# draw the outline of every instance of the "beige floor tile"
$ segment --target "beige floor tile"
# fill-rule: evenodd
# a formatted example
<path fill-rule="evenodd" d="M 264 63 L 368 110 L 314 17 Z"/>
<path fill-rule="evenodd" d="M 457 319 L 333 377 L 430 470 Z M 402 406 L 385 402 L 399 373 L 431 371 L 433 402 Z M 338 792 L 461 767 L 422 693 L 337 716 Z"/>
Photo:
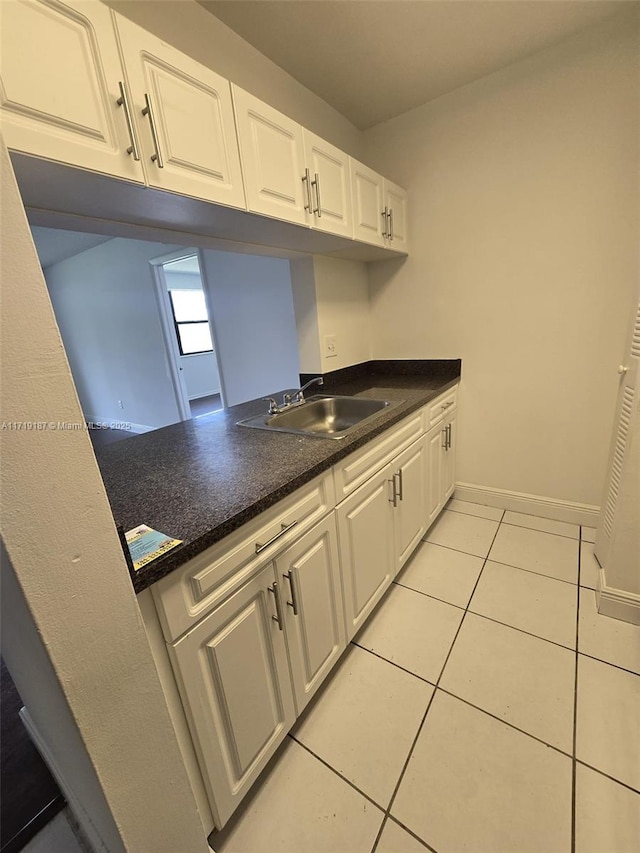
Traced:
<path fill-rule="evenodd" d="M 640 795 L 578 763 L 577 767 L 576 790 L 576 853 L 637 853 L 640 849 Z"/>
<path fill-rule="evenodd" d="M 581 526 L 581 540 L 591 543 L 595 543 L 596 529 L 595 527 L 591 527 Z"/>
<path fill-rule="evenodd" d="M 490 560 L 524 569 L 568 582 L 577 583 L 578 577 L 578 542 L 563 536 L 503 524 L 499 530 L 489 556 Z"/>
<path fill-rule="evenodd" d="M 424 541 L 418 548 L 405 568 L 397 578 L 397 583 L 463 608 L 467 606 L 484 562 L 483 558 L 463 553 Z"/>
<path fill-rule="evenodd" d="M 582 588 L 580 594 L 579 651 L 606 662 L 628 669 L 640 674 L 640 627 L 623 621 L 599 614 L 596 605 L 596 595 L 593 590 Z"/>
<path fill-rule="evenodd" d="M 575 648 L 576 626 L 577 587 L 548 577 L 488 561 L 485 567 L 469 607 L 474 612 L 570 648 Z"/>
<path fill-rule="evenodd" d="M 500 521 L 504 513 L 504 510 L 497 508 L 474 503 L 455 499 L 449 501 L 446 505 L 446 510 L 454 511 L 466 514 L 493 520 Z"/>
<path fill-rule="evenodd" d="M 597 590 L 600 567 L 595 557 L 592 544 L 583 542 L 580 551 L 580 585 L 586 587 Z"/>
<path fill-rule="evenodd" d="M 316 853 L 336 853 L 342 851 L 353 853 L 370 853 L 383 818 L 383 813 L 298 744 L 289 739 L 276 764 L 257 790 L 247 809 L 236 823 L 218 839 L 212 838 L 212 844 L 217 853 L 263 853 L 268 849 L 270 853 L 300 853 L 307 850 Z"/>
<path fill-rule="evenodd" d="M 351 646 L 336 675 L 326 686 L 316 703 L 293 730 L 294 736 L 376 802 L 386 809 L 432 694 L 432 687 L 364 650 Z"/>
<path fill-rule="evenodd" d="M 640 676 L 622 670 L 605 663 L 580 655 L 578 666 L 577 735 L 576 755 L 578 759 L 640 791 L 640 680 Z"/>
<path fill-rule="evenodd" d="M 580 529 L 579 525 L 536 516 L 532 515 L 508 511 L 504 514 L 503 523 L 560 535 L 570 538 L 576 539 L 580 539 Z"/>
<path fill-rule="evenodd" d="M 487 556 L 499 524 L 495 521 L 468 515 L 457 512 L 444 511 L 430 529 L 426 537 L 426 541 L 478 556 L 483 557 Z"/>
<path fill-rule="evenodd" d="M 575 656 L 574 652 L 470 613 L 465 618 L 440 682 L 442 688 L 506 721 L 549 744 L 569 753 L 572 753 Z"/>
<path fill-rule="evenodd" d="M 376 853 L 425 853 L 426 848 L 422 843 L 418 841 L 391 819 L 388 819 L 383 830 L 381 837 L 376 848 Z"/>
<path fill-rule="evenodd" d="M 440 853 L 567 853 L 571 844 L 571 759 L 438 690 L 418 740 L 391 811 L 394 816 Z"/>
<path fill-rule="evenodd" d="M 370 622 L 354 639 L 357 644 L 433 683 L 437 681 L 464 613 L 460 609 L 400 586 L 394 586 Z"/>

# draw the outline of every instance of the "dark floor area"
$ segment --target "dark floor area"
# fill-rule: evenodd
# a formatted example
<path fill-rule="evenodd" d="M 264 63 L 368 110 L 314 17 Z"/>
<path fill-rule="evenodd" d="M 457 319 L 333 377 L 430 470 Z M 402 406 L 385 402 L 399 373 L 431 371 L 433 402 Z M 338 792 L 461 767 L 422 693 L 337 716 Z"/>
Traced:
<path fill-rule="evenodd" d="M 198 417 L 202 415 L 217 411 L 223 408 L 220 394 L 216 394 L 196 399 L 190 401 L 191 417 Z"/>
<path fill-rule="evenodd" d="M 0 853 L 18 853 L 30 839 L 64 807 L 65 803 L 56 783 L 29 737 L 19 716 L 19 711 L 23 704 L 4 662 L 0 658 L 0 683 L 1 687 L 0 722 Z"/>
<path fill-rule="evenodd" d="M 125 430 L 115 429 L 90 429 L 89 433 L 94 450 L 100 449 L 119 441 L 130 438 L 136 435 L 134 432 Z"/>

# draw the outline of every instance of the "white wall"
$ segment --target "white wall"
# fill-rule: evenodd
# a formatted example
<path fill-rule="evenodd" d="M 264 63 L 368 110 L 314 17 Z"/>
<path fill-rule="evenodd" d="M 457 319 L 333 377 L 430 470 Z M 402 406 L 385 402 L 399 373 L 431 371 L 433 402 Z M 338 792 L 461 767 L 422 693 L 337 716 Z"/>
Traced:
<path fill-rule="evenodd" d="M 27 608 L 9 615 L 23 638 L 24 667 L 40 668 L 35 651 L 30 654 L 25 647 L 36 634 L 65 701 L 55 689 L 31 687 L 29 709 L 47 741 L 59 747 L 57 761 L 91 811 L 89 817 L 108 851 L 204 852 L 208 849 L 132 588 L 109 505 L 86 431 L 0 429 L 0 452 L 2 481 L 0 515 L 2 538 Z M 0 143 L 2 205 L 0 209 L 1 378 L 0 417 L 1 422 L 82 422 L 82 414 L 5 146 Z M 96 775 L 87 776 L 73 750 L 84 749 Z M 108 806 L 108 812 L 92 797 L 96 777 Z M 65 737 L 75 727 L 81 738 Z"/>
<path fill-rule="evenodd" d="M 616 367 L 621 359 L 638 266 L 638 41 L 632 17 L 585 33 L 366 132 L 366 161 L 410 189 L 411 245 L 409 259 L 370 265 L 374 358 L 463 358 L 463 387 L 459 417 L 458 481 L 592 505 L 600 505 L 617 387 Z"/>
<path fill-rule="evenodd" d="M 184 356 L 180 356 L 180 364 L 186 385 L 188 398 L 192 400 L 219 393 L 221 386 L 215 353 L 203 353 Z"/>
<path fill-rule="evenodd" d="M 248 91 L 354 157 L 361 159 L 362 133 L 341 114 L 279 67 L 223 23 L 192 0 L 102 0 L 109 6 L 182 51 Z M 312 44 L 310 39 L 310 61 L 313 61 Z"/>
<path fill-rule="evenodd" d="M 299 357 L 288 260 L 205 250 L 202 254 L 203 283 L 208 296 L 211 321 L 213 325 L 217 347 L 217 355 L 225 402 L 229 406 L 270 394 L 285 388 L 297 388 L 299 384 Z"/>
<path fill-rule="evenodd" d="M 323 256 L 309 257 L 290 261 L 294 296 L 294 302 L 302 373 L 323 373 L 371 360 L 371 330 L 368 277 L 366 265 L 362 262 L 350 261 Z M 327 356 L 324 339 L 328 334 L 336 338 L 336 355 Z"/>
<path fill-rule="evenodd" d="M 162 244 L 116 238 L 76 256 L 48 267 L 45 276 L 83 410 L 87 418 L 125 421 L 156 428 L 176 422 L 180 419 L 170 376 L 149 260 L 179 247 Z"/>

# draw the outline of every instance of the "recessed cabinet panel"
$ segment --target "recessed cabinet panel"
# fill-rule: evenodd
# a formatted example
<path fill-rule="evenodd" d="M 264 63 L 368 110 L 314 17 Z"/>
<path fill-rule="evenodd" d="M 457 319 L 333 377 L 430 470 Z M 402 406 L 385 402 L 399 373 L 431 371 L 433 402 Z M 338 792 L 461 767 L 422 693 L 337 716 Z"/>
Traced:
<path fill-rule="evenodd" d="M 143 150 L 143 161 L 148 182 L 151 186 L 232 206 L 246 208 L 229 82 L 206 67 L 186 56 L 121 16 L 115 15 L 135 111 L 136 123 Z"/>
<path fill-rule="evenodd" d="M 457 419 L 455 409 L 448 419 L 447 430 L 448 428 L 447 446 L 444 454 L 443 467 L 443 479 L 442 483 L 443 493 L 443 502 L 446 502 L 451 496 L 455 489 L 455 475 L 456 433 Z"/>
<path fill-rule="evenodd" d="M 396 574 L 412 553 L 426 528 L 427 524 L 425 486 L 425 459 L 426 451 L 424 441 L 420 439 L 400 456 L 395 464 L 398 497 L 396 511 L 396 551 L 397 555 Z"/>
<path fill-rule="evenodd" d="M 127 151 L 131 143 L 127 130 L 125 109 L 117 103 L 124 78 L 109 10 L 100 3 L 85 3 L 68 0 L 65 4 L 46 0 L 14 0 L 2 3 L 2 18 L 0 56 L 2 127 L 8 148 L 142 182 L 143 174 L 140 166 Z"/>
<path fill-rule="evenodd" d="M 352 237 L 353 231 L 349 161 L 348 155 L 305 129 L 304 133 L 305 151 L 305 164 L 310 171 L 313 224 L 315 228 L 336 234 Z"/>
<path fill-rule="evenodd" d="M 268 564 L 255 578 L 230 597 L 170 649 L 181 686 L 181 693 L 217 825 L 222 826 L 292 725 L 295 715 L 283 632 L 272 618 L 277 613 L 275 593 L 268 590 L 275 580 L 273 564 Z"/>
<path fill-rule="evenodd" d="M 348 641 L 353 637 L 391 582 L 394 565 L 394 525 L 393 508 L 390 498 L 392 486 L 390 482 L 391 470 L 385 468 L 343 502 L 337 510 L 341 550 L 347 633 Z"/>
<path fill-rule="evenodd" d="M 304 225 L 307 225 L 307 192 L 303 192 L 304 160 L 302 129 L 298 124 L 233 84 L 232 88 L 235 108 L 236 122 L 249 210 Z"/>
<path fill-rule="evenodd" d="M 436 427 L 429 432 L 426 441 L 426 469 L 425 480 L 427 491 L 427 517 L 429 525 L 434 521 L 443 505 L 443 460 L 445 437 L 445 431 L 443 427 Z"/>
<path fill-rule="evenodd" d="M 407 207 L 408 201 L 408 196 L 405 190 L 385 179 L 384 183 L 385 205 L 389 212 L 387 231 L 387 245 L 391 248 L 397 250 L 408 251 L 408 237 L 407 233 L 408 223 Z"/>
<path fill-rule="evenodd" d="M 385 226 L 383 195 L 383 178 L 372 170 L 351 158 L 350 160 L 354 225 L 354 237 L 359 240 L 377 245 L 384 245 L 383 230 Z"/>
<path fill-rule="evenodd" d="M 283 595 L 286 600 L 285 625 L 298 715 L 302 711 L 346 646 L 346 642 L 335 521 L 332 513 L 275 561 L 282 584 Z"/>

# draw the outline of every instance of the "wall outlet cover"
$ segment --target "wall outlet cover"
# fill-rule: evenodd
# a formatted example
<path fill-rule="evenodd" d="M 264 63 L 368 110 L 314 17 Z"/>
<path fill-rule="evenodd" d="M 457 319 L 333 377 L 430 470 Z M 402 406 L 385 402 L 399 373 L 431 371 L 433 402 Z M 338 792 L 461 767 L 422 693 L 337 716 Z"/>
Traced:
<path fill-rule="evenodd" d="M 337 350 L 336 335 L 325 335 L 324 340 L 324 354 L 326 358 L 333 357 L 337 356 Z"/>

